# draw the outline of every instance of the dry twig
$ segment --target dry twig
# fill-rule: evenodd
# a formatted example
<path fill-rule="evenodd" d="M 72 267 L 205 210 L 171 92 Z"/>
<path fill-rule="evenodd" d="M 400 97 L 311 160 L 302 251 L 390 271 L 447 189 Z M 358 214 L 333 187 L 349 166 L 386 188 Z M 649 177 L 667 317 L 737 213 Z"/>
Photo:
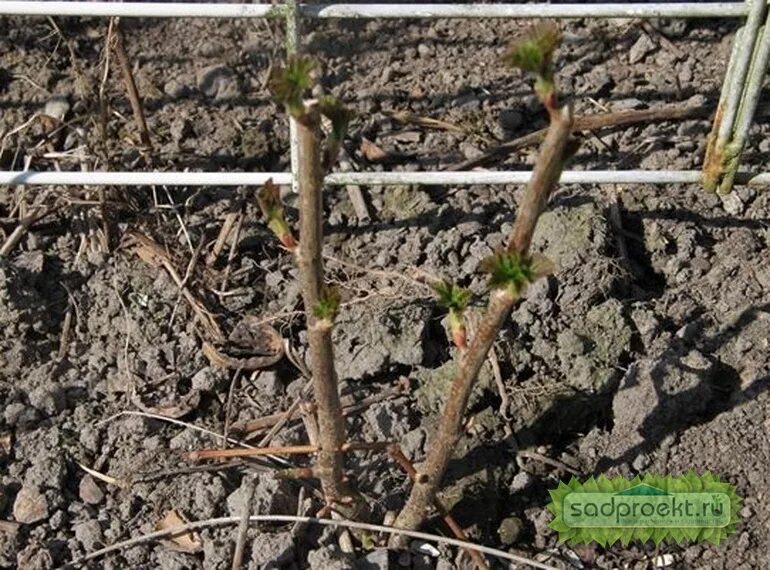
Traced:
<path fill-rule="evenodd" d="M 49 215 L 57 209 L 54 207 L 40 207 L 34 209 L 29 215 L 25 216 L 13 231 L 6 239 L 0 248 L 0 257 L 5 257 L 15 248 L 32 225 L 38 222 Z"/>
<path fill-rule="evenodd" d="M 388 453 L 413 482 L 417 476 L 417 472 L 413 465 L 404 454 L 398 445 L 395 444 L 388 447 Z M 458 539 L 468 541 L 467 536 L 462 528 L 441 503 L 437 498 L 434 501 L 434 506 L 439 513 L 446 524 Z M 488 566 L 483 558 L 478 551 L 471 549 L 465 550 L 474 562 L 478 570 L 488 570 Z"/>
<path fill-rule="evenodd" d="M 231 566 L 231 570 L 239 570 L 242 565 L 250 519 L 251 506 L 257 483 L 257 476 L 250 474 L 246 483 L 246 494 L 241 511 L 241 519 L 238 526 L 236 542 Z"/>
<path fill-rule="evenodd" d="M 114 42 L 114 48 L 123 76 L 127 94 L 129 99 L 142 146 L 145 152 L 152 150 L 152 144 L 144 113 L 141 97 L 136 86 L 133 74 L 131 63 L 125 47 L 126 42 L 124 33 L 119 19 L 116 19 L 114 30 L 115 37 Z"/>
<path fill-rule="evenodd" d="M 500 559 L 544 570 L 559 570 L 555 567 L 537 561 L 497 549 L 456 539 L 379 525 L 343 520 L 336 520 L 290 515 L 257 515 L 249 517 L 249 523 L 267 522 L 316 524 L 335 527 L 343 527 L 379 533 L 385 533 L 393 535 L 401 535 L 420 540 L 475 550 Z M 90 553 L 65 565 L 65 568 L 81 565 L 89 561 L 123 549 L 159 539 L 182 534 L 199 529 L 230 525 L 240 523 L 242 517 L 223 517 L 192 522 L 177 527 L 169 528 L 150 533 L 114 544 Z"/>
<path fill-rule="evenodd" d="M 340 398 L 344 417 L 366 409 L 375 403 L 399 396 L 404 391 L 400 385 L 388 387 L 379 393 L 369 397 L 357 400 L 352 396 L 344 396 Z M 298 398 L 286 412 L 282 412 L 266 416 L 240 424 L 233 425 L 233 429 L 239 432 L 249 434 L 246 439 L 252 439 L 253 432 L 260 432 L 275 425 L 287 416 L 289 420 L 293 417 L 294 412 L 298 409 L 303 399 Z"/>
<path fill-rule="evenodd" d="M 575 117 L 573 131 L 590 131 L 610 127 L 616 127 L 647 122 L 694 119 L 709 116 L 711 109 L 707 106 L 693 106 L 685 104 L 677 104 L 658 108 L 639 110 L 630 110 Z M 537 143 L 543 140 L 549 129 L 545 128 L 539 130 L 506 142 L 475 158 L 450 166 L 445 170 L 454 171 L 469 170 L 483 165 L 494 159 L 507 156 L 520 149 Z"/>
<path fill-rule="evenodd" d="M 281 446 L 240 449 L 205 449 L 188 452 L 185 456 L 188 460 L 193 461 L 229 458 L 239 458 L 278 455 L 304 455 L 322 452 L 322 448 L 315 445 L 295 445 L 293 446 Z M 380 451 L 386 449 L 390 442 L 345 442 L 340 447 L 340 454 L 355 451 Z"/>

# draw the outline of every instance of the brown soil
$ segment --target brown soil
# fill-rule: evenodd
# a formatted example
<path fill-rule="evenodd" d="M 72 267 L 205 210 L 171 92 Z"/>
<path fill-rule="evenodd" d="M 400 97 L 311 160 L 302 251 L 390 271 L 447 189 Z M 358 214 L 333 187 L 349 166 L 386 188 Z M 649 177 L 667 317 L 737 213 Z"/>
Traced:
<path fill-rule="evenodd" d="M 563 186 L 557 193 L 537 232 L 535 248 L 556 262 L 556 274 L 535 286 L 515 311 L 495 346 L 506 396 L 502 399 L 491 369 L 484 371 L 469 412 L 469 428 L 450 470 L 444 499 L 473 539 L 562 567 L 649 568 L 664 560 L 677 568 L 766 568 L 770 563 L 768 392 L 770 376 L 770 194 L 742 187 L 723 200 L 694 186 Z M 306 382 L 288 358 L 258 374 L 241 376 L 228 404 L 234 372 L 213 367 L 201 352 L 202 332 L 167 271 L 139 258 L 129 236 L 138 231 L 167 249 L 172 266 L 183 276 L 195 246 L 206 244 L 187 284 L 228 333 L 247 315 L 269 320 L 301 358 L 305 345 L 294 265 L 261 223 L 252 189 L 105 189 L 110 251 L 104 252 L 103 214 L 94 188 L 0 188 L 0 231 L 10 233 L 19 217 L 15 206 L 57 205 L 0 264 L 0 444 L 10 435 L 9 452 L 0 445 L 0 520 L 22 522 L 14 533 L 0 526 L 0 568 L 48 569 L 112 543 L 151 531 L 168 510 L 192 520 L 241 514 L 249 472 L 258 471 L 254 513 L 315 514 L 311 484 L 276 478 L 274 462 L 222 465 L 195 472 L 181 452 L 222 445 L 218 438 L 131 412 L 152 410 L 219 433 L 256 418 L 288 409 Z M 336 333 L 338 365 L 348 399 L 397 394 L 349 413 L 349 431 L 362 441 L 394 439 L 419 463 L 445 389 L 453 354 L 431 293 L 402 277 L 417 267 L 458 281 L 473 290 L 481 307 L 486 284 L 477 267 L 507 236 L 521 188 L 476 186 L 458 188 L 365 188 L 371 219 L 358 219 L 344 189 L 329 191 L 327 241 L 328 267 L 349 300 Z M 527 80 L 499 65 L 499 56 L 524 22 L 443 21 L 327 22 L 309 26 L 303 42 L 323 63 L 324 87 L 357 110 L 347 147 L 352 169 L 442 169 L 547 124 Z M 155 169 L 285 170 L 288 166 L 286 118 L 264 89 L 270 62 L 282 56 L 282 27 L 258 21 L 124 21 L 129 48 L 155 146 L 152 157 Z M 0 133 L 5 133 L 0 169 L 20 169 L 28 155 L 33 169 L 143 169 L 137 134 L 114 60 L 105 87 L 110 109 L 104 138 L 98 108 L 105 20 L 57 19 L 62 38 L 45 19 L 0 18 Z M 644 30 L 638 20 L 564 22 L 566 41 L 558 56 L 560 85 L 582 114 L 675 103 L 716 104 L 736 21 L 653 21 L 658 32 Z M 569 473 L 535 457 L 554 458 L 584 475 L 711 470 L 736 486 L 744 501 L 738 532 L 722 545 L 569 548 L 548 528 L 547 491 Z M 648 124 L 587 134 L 573 166 L 579 169 L 698 169 L 702 163 L 708 120 Z M 336 534 L 311 527 L 270 526 L 250 530 L 245 568 L 464 568 L 468 562 L 448 548 L 437 558 L 392 554 L 391 567 L 378 551 L 338 552 Z M 92 568 L 230 568 L 236 529 L 228 527 L 201 531 L 202 551 L 182 553 L 167 543 L 144 543 L 94 562 Z M 381 455 L 359 453 L 350 459 L 350 475 L 372 503 L 375 521 L 401 506 L 407 487 L 403 474 Z M 246 217 L 229 272 L 228 295 L 219 294 L 230 247 L 211 265 L 204 263 L 225 217 L 243 207 Z M 752 130 L 744 168 L 767 170 L 769 123 L 760 118 Z M 41 123 L 9 134 L 47 106 L 65 112 L 66 128 L 46 139 Z M 454 123 L 450 131 L 400 124 L 392 115 L 399 110 Z M 275 445 L 307 443 L 303 423 L 294 420 L 272 438 Z M 535 156 L 530 147 L 490 167 L 528 169 Z M 379 162 L 361 149 L 366 139 L 388 154 Z M 118 480 L 114 486 L 85 474 L 80 464 Z M 410 392 L 396 391 L 402 377 L 410 379 Z M 436 520 L 426 530 L 444 532 Z"/>

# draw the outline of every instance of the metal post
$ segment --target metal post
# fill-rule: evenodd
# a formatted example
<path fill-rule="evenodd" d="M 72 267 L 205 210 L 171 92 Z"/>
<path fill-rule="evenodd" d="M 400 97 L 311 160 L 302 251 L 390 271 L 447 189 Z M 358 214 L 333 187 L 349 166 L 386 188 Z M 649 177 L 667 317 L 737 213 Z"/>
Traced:
<path fill-rule="evenodd" d="M 729 192 L 732 186 L 731 177 L 726 175 L 729 170 L 728 165 L 734 162 L 736 167 L 742 148 L 735 150 L 733 140 L 740 134 L 736 131 L 741 127 L 736 122 L 739 115 L 744 123 L 748 109 L 743 107 L 748 87 L 747 80 L 755 55 L 762 22 L 767 6 L 767 0 L 747 0 L 749 11 L 746 23 L 736 34 L 719 101 L 712 130 L 709 137 L 703 169 L 703 186 L 710 191 Z M 747 129 L 751 122 L 756 105 L 756 101 L 748 116 Z M 752 86 L 756 89 L 761 88 L 761 77 L 758 86 Z"/>
<path fill-rule="evenodd" d="M 760 30 L 760 34 L 754 50 L 749 73 L 734 130 L 734 135 L 726 149 L 726 157 L 725 172 L 718 191 L 723 194 L 731 191 L 742 153 L 745 147 L 759 101 L 770 58 L 770 14 L 768 14 L 767 22 Z"/>
<path fill-rule="evenodd" d="M 286 14 L 286 46 L 287 58 L 300 52 L 300 30 L 301 26 L 300 13 L 297 0 L 287 0 L 285 4 Z M 291 184 L 291 189 L 294 194 L 299 194 L 298 174 L 299 168 L 299 158 L 298 151 L 299 145 L 297 127 L 294 117 L 289 117 L 289 129 Z"/>

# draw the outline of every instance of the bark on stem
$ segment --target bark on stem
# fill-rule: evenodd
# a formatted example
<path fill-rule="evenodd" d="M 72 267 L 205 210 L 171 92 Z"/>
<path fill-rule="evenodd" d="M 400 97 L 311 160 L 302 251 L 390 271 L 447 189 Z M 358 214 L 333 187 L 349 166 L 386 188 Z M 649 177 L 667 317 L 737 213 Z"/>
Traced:
<path fill-rule="evenodd" d="M 436 432 L 428 447 L 429 451 L 425 462 L 421 467 L 406 504 L 393 525 L 408 530 L 415 530 L 424 521 L 433 505 L 443 477 L 461 433 L 463 418 L 469 397 L 479 372 L 500 329 L 508 317 L 517 298 L 508 288 L 493 290 L 486 312 L 468 349 L 462 356 Z M 559 179 L 564 163 L 566 146 L 573 127 L 573 116 L 571 107 L 567 106 L 551 114 L 551 123 L 544 141 L 531 179 L 518 211 L 508 246 L 508 250 L 527 255 L 538 219 Z M 391 537 L 391 546 L 396 547 L 402 546 L 398 536 Z"/>
<path fill-rule="evenodd" d="M 296 252 L 306 317 L 310 354 L 310 363 L 319 423 L 319 447 L 318 462 L 314 469 L 321 482 L 328 503 L 342 502 L 351 495 L 343 480 L 343 445 L 346 439 L 344 420 L 338 389 L 331 334 L 332 324 L 315 316 L 314 308 L 321 298 L 324 282 L 324 274 L 322 254 L 323 234 L 322 190 L 324 174 L 321 163 L 320 134 L 320 116 L 317 107 L 309 106 L 305 113 L 297 122 L 299 164 L 298 177 L 300 200 L 300 244 Z"/>

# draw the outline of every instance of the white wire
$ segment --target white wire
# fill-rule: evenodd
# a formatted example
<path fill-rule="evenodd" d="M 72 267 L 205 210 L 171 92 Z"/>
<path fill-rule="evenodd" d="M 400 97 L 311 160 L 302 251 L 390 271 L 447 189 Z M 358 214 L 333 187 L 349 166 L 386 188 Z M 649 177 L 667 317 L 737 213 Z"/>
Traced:
<path fill-rule="evenodd" d="M 213 172 L 110 172 L 50 171 L 43 172 L 29 171 L 0 171 L 0 185 L 42 185 L 87 186 L 91 185 L 144 186 L 160 185 L 197 187 L 202 186 L 261 186 L 270 178 L 277 185 L 290 185 L 292 181 L 291 173 Z M 469 185 L 479 184 L 490 185 L 527 184 L 532 174 L 528 171 L 457 171 L 453 172 L 343 172 L 329 174 L 325 180 L 327 184 L 336 186 L 353 185 Z M 701 171 L 649 170 L 629 170 L 613 171 L 599 170 L 577 171 L 564 171 L 560 180 L 561 184 L 651 184 L 655 185 L 676 184 L 700 184 L 702 177 Z M 756 186 L 770 186 L 770 173 L 755 173 L 741 172 L 736 177 L 736 183 Z"/>
<path fill-rule="evenodd" d="M 696 18 L 741 17 L 748 15 L 748 7 L 744 2 L 618 3 L 596 4 L 585 3 L 563 4 L 418 4 L 350 4 L 302 5 L 301 12 L 303 17 L 320 18 L 513 18 L 573 18 L 592 17 L 647 18 L 670 17 Z M 221 3 L 121 2 L 47 1 L 13 1 L 0 1 L 0 14 L 12 15 L 157 17 L 256 18 L 281 16 L 285 14 L 285 5 Z"/>
<path fill-rule="evenodd" d="M 405 530 L 384 526 L 345 520 L 335 520 L 310 517 L 287 515 L 258 515 L 249 517 L 249 522 L 289 522 L 310 523 L 331 526 L 340 526 L 350 528 L 390 534 L 399 534 L 426 541 L 441 543 L 478 551 L 499 558 L 545 570 L 558 570 L 554 567 L 497 549 L 461 540 L 414 531 Z M 81 564 L 88 561 L 130 546 L 157 539 L 181 534 L 202 528 L 235 524 L 241 522 L 241 517 L 222 517 L 202 521 L 198 521 L 158 531 L 117 543 L 93 552 L 64 566 L 66 567 Z"/>

